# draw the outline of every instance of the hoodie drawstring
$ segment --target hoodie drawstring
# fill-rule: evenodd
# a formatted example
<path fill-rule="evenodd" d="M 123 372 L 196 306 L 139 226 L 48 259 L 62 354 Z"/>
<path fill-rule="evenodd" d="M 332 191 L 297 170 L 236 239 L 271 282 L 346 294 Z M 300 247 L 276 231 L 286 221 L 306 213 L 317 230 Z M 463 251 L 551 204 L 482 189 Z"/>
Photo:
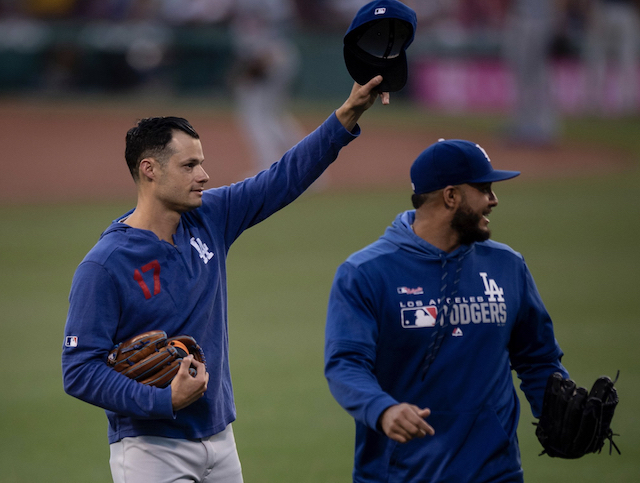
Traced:
<path fill-rule="evenodd" d="M 424 381 L 426 375 L 439 350 L 446 335 L 446 328 L 448 325 L 445 315 L 450 313 L 451 306 L 454 298 L 457 292 L 462 270 L 462 262 L 465 257 L 467 252 L 463 252 L 456 258 L 457 266 L 454 274 L 451 291 L 448 298 L 446 293 L 448 286 L 447 280 L 449 273 L 446 269 L 447 259 L 441 255 L 441 266 L 443 274 L 441 278 L 440 301 L 437 310 L 438 318 L 428 346 L 424 361 L 424 365 L 422 371 L 422 380 Z"/>

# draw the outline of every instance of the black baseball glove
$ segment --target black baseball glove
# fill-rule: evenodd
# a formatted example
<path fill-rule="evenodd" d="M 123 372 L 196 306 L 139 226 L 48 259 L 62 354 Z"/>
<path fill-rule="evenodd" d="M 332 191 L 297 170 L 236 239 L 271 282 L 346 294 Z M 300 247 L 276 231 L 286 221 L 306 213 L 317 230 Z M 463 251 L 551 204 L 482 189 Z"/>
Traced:
<path fill-rule="evenodd" d="M 589 393 L 585 388 L 576 386 L 575 382 L 570 379 L 564 379 L 560 373 L 554 373 L 549 377 L 543 400 L 542 414 L 538 422 L 533 423 L 536 427 L 536 435 L 543 448 L 542 454 L 547 454 L 552 457 L 571 459 L 579 458 L 589 453 L 600 453 L 605 441 L 610 440 L 610 454 L 613 446 L 619 454 L 619 449 L 613 441 L 614 434 L 610 427 L 614 412 L 619 400 L 613 381 L 607 376 L 598 377 Z"/>
<path fill-rule="evenodd" d="M 107 360 L 107 364 L 126 376 L 141 383 L 162 388 L 170 384 L 177 373 L 182 359 L 191 354 L 195 360 L 206 364 L 203 351 L 192 337 L 183 335 L 177 337 L 167 338 L 167 334 L 163 331 L 158 330 L 143 333 L 116 345 L 109 353 Z M 195 376 L 195 369 L 192 365 L 190 369 L 191 375 Z"/>

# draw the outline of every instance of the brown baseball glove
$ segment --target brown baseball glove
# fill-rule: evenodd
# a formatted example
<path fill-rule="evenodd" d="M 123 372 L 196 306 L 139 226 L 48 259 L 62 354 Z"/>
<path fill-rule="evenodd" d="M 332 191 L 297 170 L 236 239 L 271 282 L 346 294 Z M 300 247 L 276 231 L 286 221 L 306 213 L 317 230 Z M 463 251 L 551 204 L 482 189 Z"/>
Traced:
<path fill-rule="evenodd" d="M 143 384 L 164 388 L 169 385 L 177 373 L 182 359 L 191 354 L 198 361 L 206 365 L 204 353 L 193 337 L 185 335 L 169 338 L 164 331 L 157 330 L 143 333 L 116 345 L 109 353 L 107 360 L 107 364 L 126 376 Z M 195 377 L 196 369 L 192 366 L 189 371 Z"/>

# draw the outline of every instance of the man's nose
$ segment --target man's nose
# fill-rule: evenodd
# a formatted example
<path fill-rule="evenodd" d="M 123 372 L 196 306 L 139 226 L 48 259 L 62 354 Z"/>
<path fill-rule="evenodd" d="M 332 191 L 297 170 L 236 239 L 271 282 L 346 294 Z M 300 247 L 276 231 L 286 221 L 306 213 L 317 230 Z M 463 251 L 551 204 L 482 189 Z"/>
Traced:
<path fill-rule="evenodd" d="M 206 172 L 202 166 L 199 167 L 198 181 L 204 183 L 208 182 L 209 178 L 210 179 L 208 174 Z"/>

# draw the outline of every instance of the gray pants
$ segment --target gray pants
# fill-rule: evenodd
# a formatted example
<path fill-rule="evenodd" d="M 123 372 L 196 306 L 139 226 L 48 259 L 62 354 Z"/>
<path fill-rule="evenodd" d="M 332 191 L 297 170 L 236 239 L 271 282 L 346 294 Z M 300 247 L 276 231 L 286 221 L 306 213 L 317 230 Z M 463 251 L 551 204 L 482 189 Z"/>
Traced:
<path fill-rule="evenodd" d="M 184 483 L 188 482 L 209 483 L 243 483 L 242 471 L 231 424 L 225 430 L 209 438 L 200 440 L 185 440 L 151 436 L 130 437 L 110 445 L 110 465 L 114 483 Z"/>

